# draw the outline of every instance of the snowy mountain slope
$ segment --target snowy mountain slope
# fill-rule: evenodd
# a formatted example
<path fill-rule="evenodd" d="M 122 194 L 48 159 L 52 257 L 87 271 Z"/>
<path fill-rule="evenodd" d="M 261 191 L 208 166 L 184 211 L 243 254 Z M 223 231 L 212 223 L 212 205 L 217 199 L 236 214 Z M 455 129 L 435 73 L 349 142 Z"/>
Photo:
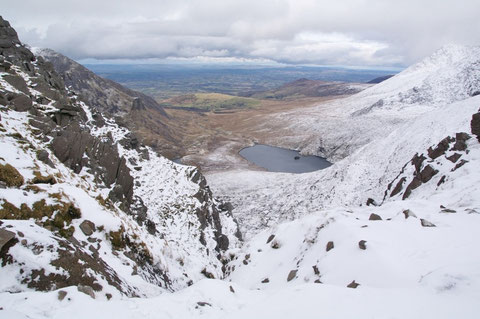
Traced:
<path fill-rule="evenodd" d="M 283 220 L 291 220 L 326 207 L 365 204 L 369 197 L 381 202 L 388 185 L 400 172 L 403 166 L 408 163 L 415 154 L 427 153 L 428 148 L 437 144 L 444 138 L 460 132 L 471 132 L 470 123 L 473 114 L 477 112 L 480 106 L 480 97 L 476 96 L 465 100 L 441 107 L 428 113 L 421 115 L 400 127 L 384 138 L 366 145 L 353 154 L 325 170 L 299 175 L 262 172 L 235 171 L 208 175 L 207 177 L 215 193 L 224 196 L 235 205 L 234 213 L 239 221 L 242 231 L 248 236 L 267 226 L 271 226 Z"/>
<path fill-rule="evenodd" d="M 47 291 L 73 285 L 87 293 L 105 298 L 122 294 L 129 296 L 144 296 L 183 288 L 205 277 L 223 278 L 222 254 L 226 249 L 237 245 L 236 225 L 228 210 L 222 210 L 222 204 L 214 199 L 203 177 L 197 169 L 173 163 L 140 144 L 132 133 L 78 100 L 73 92 L 66 90 L 61 79 L 47 62 L 37 58 L 19 42 L 14 31 L 3 18 L 0 22 L 0 35 L 6 37 L 0 61 L 0 181 L 0 226 L 1 248 L 0 291 L 5 294 L 33 289 Z"/>
<path fill-rule="evenodd" d="M 286 126 L 292 134 L 274 139 L 269 142 L 276 145 L 299 149 L 304 153 L 324 155 L 332 161 L 337 161 L 351 154 L 361 147 L 372 141 L 384 136 L 413 118 L 439 107 L 474 96 L 480 92 L 480 47 L 470 47 L 454 45 L 449 45 L 440 49 L 431 56 L 405 70 L 389 79 L 348 98 L 337 100 L 298 112 L 294 111 L 274 116 L 273 121 L 277 121 L 279 126 Z"/>

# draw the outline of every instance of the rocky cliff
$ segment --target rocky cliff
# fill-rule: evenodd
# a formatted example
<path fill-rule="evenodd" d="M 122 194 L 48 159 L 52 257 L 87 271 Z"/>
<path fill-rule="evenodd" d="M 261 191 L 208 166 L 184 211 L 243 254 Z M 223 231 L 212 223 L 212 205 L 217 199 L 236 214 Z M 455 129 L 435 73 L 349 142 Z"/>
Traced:
<path fill-rule="evenodd" d="M 0 138 L 0 235 L 2 239 L 0 250 L 0 291 L 22 291 L 29 288 L 46 291 L 73 285 L 90 296 L 146 295 L 159 289 L 175 290 L 187 286 L 204 277 L 219 278 L 223 276 L 224 251 L 238 242 L 236 224 L 226 206 L 213 198 L 204 178 L 196 168 L 174 164 L 141 143 L 130 130 L 117 124 L 113 115 L 142 107 L 164 112 L 146 97 L 124 90 L 106 94 L 107 98 L 92 106 L 87 93 L 79 96 L 88 86 L 78 91 L 66 86 L 63 78 L 57 74 L 52 64 L 35 55 L 20 42 L 15 31 L 8 22 L 0 18 L 0 109 L 1 115 Z M 118 100 L 129 104 L 115 104 L 115 99 L 108 99 L 117 94 L 125 94 Z"/>

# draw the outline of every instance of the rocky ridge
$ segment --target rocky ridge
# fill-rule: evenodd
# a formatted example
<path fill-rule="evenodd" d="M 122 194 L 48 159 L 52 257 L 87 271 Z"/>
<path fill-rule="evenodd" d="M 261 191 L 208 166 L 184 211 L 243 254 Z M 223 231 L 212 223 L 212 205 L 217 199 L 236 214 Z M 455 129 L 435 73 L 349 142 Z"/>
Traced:
<path fill-rule="evenodd" d="M 226 206 L 214 199 L 203 177 L 197 169 L 172 163 L 141 143 L 130 130 L 117 124 L 110 114 L 102 114 L 100 106 L 92 107 L 66 86 L 51 64 L 36 56 L 18 40 L 17 34 L 7 21 L 0 18 L 0 97 L 1 119 L 0 140 L 2 151 L 0 156 L 1 186 L 0 228 L 2 233 L 0 290 L 18 292 L 29 288 L 46 291 L 74 285 L 97 296 L 127 295 L 132 296 L 146 295 L 159 289 L 176 290 L 207 276 L 218 278 L 223 276 L 224 251 L 238 242 L 236 224 Z M 130 107 L 141 104 L 136 98 Z"/>

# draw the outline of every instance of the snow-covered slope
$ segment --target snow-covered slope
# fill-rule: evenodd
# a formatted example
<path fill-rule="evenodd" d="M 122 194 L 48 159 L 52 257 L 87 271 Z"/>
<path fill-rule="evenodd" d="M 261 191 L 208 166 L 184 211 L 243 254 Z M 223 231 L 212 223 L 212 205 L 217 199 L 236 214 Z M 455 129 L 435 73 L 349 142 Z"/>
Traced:
<path fill-rule="evenodd" d="M 231 215 L 213 196 L 198 169 L 176 164 L 160 156 L 140 143 L 131 132 L 82 102 L 73 92 L 67 90 L 61 79 L 47 62 L 37 58 L 19 42 L 15 32 L 5 20 L 0 20 L 0 34 L 10 41 L 1 51 L 0 70 L 0 217 L 1 255 L 0 292 L 18 292 L 32 289 L 47 291 L 73 285 L 99 297 L 124 295 L 131 296 L 143 296 L 181 289 L 203 278 L 222 278 L 224 274 L 223 253 L 228 247 L 235 247 L 239 241 L 234 235 L 238 229 Z"/>

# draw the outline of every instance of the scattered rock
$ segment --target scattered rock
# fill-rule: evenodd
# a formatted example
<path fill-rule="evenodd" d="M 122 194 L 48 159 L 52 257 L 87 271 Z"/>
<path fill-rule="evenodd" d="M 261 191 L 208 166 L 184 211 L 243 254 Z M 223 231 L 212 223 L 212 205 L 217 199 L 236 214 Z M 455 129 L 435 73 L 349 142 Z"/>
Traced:
<path fill-rule="evenodd" d="M 91 236 L 96 229 L 95 224 L 89 220 L 85 220 L 80 224 L 80 228 L 85 235 L 87 236 Z"/>
<path fill-rule="evenodd" d="M 78 291 L 88 295 L 93 299 L 95 299 L 95 294 L 93 288 L 89 286 L 79 284 L 77 287 L 77 289 Z"/>
<path fill-rule="evenodd" d="M 437 182 L 437 187 L 444 183 L 445 183 L 446 177 L 444 174 L 440 179 L 438 183 Z"/>
<path fill-rule="evenodd" d="M 317 279 L 313 282 L 316 283 L 321 284 L 322 282 L 321 283 L 320 279 Z"/>
<path fill-rule="evenodd" d="M 354 279 L 350 284 L 347 285 L 348 288 L 352 288 L 354 289 L 358 287 L 359 286 L 361 285 L 357 283 L 356 283 Z"/>
<path fill-rule="evenodd" d="M 206 306 L 210 306 L 211 307 L 212 305 L 210 303 L 206 302 L 197 302 L 197 305 L 202 307 Z"/>
<path fill-rule="evenodd" d="M 402 177 L 396 185 L 392 192 L 391 191 L 390 197 L 392 197 L 400 193 L 403 188 L 403 184 L 405 183 L 406 179 L 406 177 Z"/>
<path fill-rule="evenodd" d="M 432 223 L 427 220 L 423 219 L 421 219 L 421 225 L 424 227 L 436 227 L 436 225 Z"/>
<path fill-rule="evenodd" d="M 107 300 L 111 300 L 112 296 L 113 298 L 112 294 L 108 293 L 105 294 L 105 295 L 107 299 Z"/>
<path fill-rule="evenodd" d="M 315 275 L 320 275 L 320 272 L 317 265 L 316 265 L 312 266 L 312 267 L 314 271 Z"/>
<path fill-rule="evenodd" d="M 269 243 L 275 238 L 275 235 L 273 234 L 269 236 L 266 243 L 268 244 Z"/>
<path fill-rule="evenodd" d="M 464 164 L 468 163 L 468 161 L 463 159 L 458 163 L 457 164 L 451 171 L 452 171 L 452 172 L 463 166 Z"/>
<path fill-rule="evenodd" d="M 23 94 L 18 94 L 17 96 L 10 101 L 10 103 L 13 107 L 14 110 L 20 112 L 25 112 L 33 108 L 32 100 L 27 96 Z"/>
<path fill-rule="evenodd" d="M 448 157 L 446 157 L 447 159 L 453 163 L 457 162 L 458 160 L 462 155 L 458 153 L 454 153 L 454 154 Z"/>
<path fill-rule="evenodd" d="M 269 278 L 266 278 L 262 280 L 261 283 L 269 283 Z M 289 281 L 291 280 L 286 279 Z"/>
<path fill-rule="evenodd" d="M 370 198 L 368 198 L 366 204 L 368 206 L 378 206 L 378 205 L 374 199 Z"/>
<path fill-rule="evenodd" d="M 442 155 L 444 155 L 447 150 L 448 150 L 449 146 L 450 143 L 454 141 L 454 138 L 449 136 L 445 138 L 433 149 L 431 146 L 428 150 L 428 154 L 431 159 L 435 159 Z"/>
<path fill-rule="evenodd" d="M 288 275 L 287 278 L 287 282 L 291 281 L 292 280 L 296 277 L 298 270 L 291 270 Z"/>
<path fill-rule="evenodd" d="M 452 150 L 459 151 L 464 151 L 468 148 L 467 147 L 466 141 L 472 137 L 468 134 L 464 132 L 459 132 L 461 133 L 456 133 L 455 141 L 456 139 L 456 141 L 452 149 Z"/>
<path fill-rule="evenodd" d="M 456 213 L 458 212 L 452 209 L 445 208 L 441 210 L 440 213 Z"/>
<path fill-rule="evenodd" d="M 63 290 L 59 290 L 58 292 L 58 296 L 57 297 L 59 301 L 65 300 L 63 299 L 67 296 L 67 292 Z"/>
<path fill-rule="evenodd" d="M 6 247 L 6 244 L 14 240 L 15 238 L 15 233 L 7 230 L 5 229 L 0 229 L 0 250 L 2 250 L 5 245 Z"/>
<path fill-rule="evenodd" d="M 477 136 L 477 140 L 480 142 L 480 112 L 479 112 L 472 115 L 471 126 L 471 133 Z"/>
<path fill-rule="evenodd" d="M 230 284 L 229 288 L 230 292 L 235 293 L 235 290 L 234 289 Z"/>
<path fill-rule="evenodd" d="M 326 250 L 327 252 L 334 248 L 334 243 L 333 241 L 329 241 L 326 246 Z"/>
<path fill-rule="evenodd" d="M 438 173 L 438 170 L 436 170 L 430 165 L 428 165 L 421 171 L 420 176 L 422 183 L 427 183 L 432 177 Z"/>
<path fill-rule="evenodd" d="M 359 248 L 363 250 L 366 250 L 367 246 L 366 248 L 366 242 L 368 242 L 364 240 L 360 240 L 358 244 Z"/>
<path fill-rule="evenodd" d="M 408 210 L 404 210 L 403 213 L 405 217 L 405 219 L 409 219 L 407 218 L 412 217 L 417 218 L 417 217 L 411 210 L 407 209 Z"/>
<path fill-rule="evenodd" d="M 369 217 L 369 220 L 373 221 L 378 220 L 382 220 L 381 216 L 380 216 L 376 214 L 372 213 Z"/>
<path fill-rule="evenodd" d="M 275 249 L 279 249 L 280 247 L 280 243 L 278 241 L 274 240 L 271 245 L 272 248 Z"/>

